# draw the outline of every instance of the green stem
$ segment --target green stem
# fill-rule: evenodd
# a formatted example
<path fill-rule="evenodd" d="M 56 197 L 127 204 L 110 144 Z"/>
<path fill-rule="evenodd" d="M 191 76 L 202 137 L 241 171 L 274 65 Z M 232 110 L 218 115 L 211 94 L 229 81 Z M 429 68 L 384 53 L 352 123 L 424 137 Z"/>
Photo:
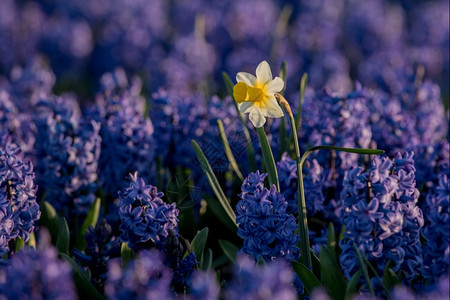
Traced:
<path fill-rule="evenodd" d="M 280 192 L 279 182 L 278 177 L 276 166 L 272 151 L 265 132 L 263 127 L 259 127 L 261 128 L 257 128 L 257 131 L 262 150 L 264 165 L 268 173 L 268 177 L 270 185 L 274 184 L 276 187 L 278 192 Z"/>

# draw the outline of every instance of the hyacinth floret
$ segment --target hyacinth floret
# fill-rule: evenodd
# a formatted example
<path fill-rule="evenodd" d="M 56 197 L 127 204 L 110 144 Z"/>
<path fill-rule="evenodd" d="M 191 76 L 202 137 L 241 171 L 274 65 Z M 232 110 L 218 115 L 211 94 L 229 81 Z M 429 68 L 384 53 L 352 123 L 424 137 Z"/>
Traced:
<path fill-rule="evenodd" d="M 381 271 L 390 259 L 393 263 L 392 267 L 394 271 L 401 269 L 406 273 L 405 280 L 410 281 L 419 275 L 418 271 L 422 265 L 422 252 L 420 242 L 420 230 L 424 224 L 422 211 L 417 205 L 419 193 L 415 186 L 415 173 L 413 153 L 402 154 L 398 153 L 393 161 L 386 157 L 374 157 L 371 168 L 366 171 L 359 167 L 350 169 L 345 176 L 341 198 L 344 204 L 344 208 L 341 213 L 341 221 L 346 227 L 344 238 L 339 242 L 343 252 L 340 257 L 340 262 L 346 276 L 350 277 L 359 267 L 354 248 L 354 243 Z"/>
<path fill-rule="evenodd" d="M 128 242 L 129 246 L 135 251 L 144 249 L 147 242 L 153 243 L 157 247 L 161 249 L 164 247 L 166 239 L 169 235 L 169 231 L 178 232 L 178 216 L 179 212 L 175 203 L 169 204 L 165 203 L 161 198 L 164 194 L 158 191 L 156 187 L 150 185 L 146 185 L 143 179 L 139 177 L 137 171 L 133 174 L 130 174 L 130 185 L 119 192 L 119 204 L 118 202 L 119 215 L 122 222 L 120 226 L 122 242 Z"/>
<path fill-rule="evenodd" d="M 172 273 L 171 269 L 165 266 L 163 262 L 163 258 L 160 252 L 155 249 L 149 251 L 145 250 L 140 252 L 137 258 L 129 263 L 127 267 L 123 269 L 119 259 L 114 259 L 109 262 L 108 267 L 108 276 L 105 285 L 105 294 L 108 299 L 115 300 L 138 299 L 172 299 L 170 288 Z"/>
<path fill-rule="evenodd" d="M 277 192 L 276 188 L 273 184 L 270 190 L 264 187 L 264 179 L 267 175 L 266 173 L 260 174 L 258 170 L 256 173 L 250 173 L 241 186 L 240 200 L 236 206 L 236 221 L 239 225 L 238 230 L 238 235 L 245 241 L 241 251 L 249 255 L 256 260 L 262 258 L 267 261 L 282 257 L 291 260 L 297 260 L 300 254 L 299 250 L 296 246 L 300 238 L 294 232 L 297 227 L 294 216 L 286 212 L 288 206 L 287 202 L 281 193 Z"/>
<path fill-rule="evenodd" d="M 226 287 L 225 294 L 225 299 L 234 300 L 248 299 L 252 300 L 261 299 L 297 299 L 297 293 L 294 286 L 294 274 L 288 264 L 282 259 L 275 260 L 261 267 L 255 264 L 253 260 L 244 255 L 239 255 L 234 266 L 233 276 Z"/>
<path fill-rule="evenodd" d="M 34 299 L 67 300 L 78 299 L 73 281 L 71 267 L 66 261 L 63 261 L 58 258 L 58 250 L 51 246 L 45 249 L 39 249 L 27 248 L 18 252 L 11 258 L 9 266 L 4 269 L 0 269 L 0 299 Z"/>
<path fill-rule="evenodd" d="M 35 174 L 33 170 L 33 165 L 29 160 L 25 160 L 20 148 L 14 144 L 8 144 L 0 148 L 0 235 L 0 254 L 2 255 L 9 251 L 8 242 L 12 239 L 18 237 L 27 241 L 30 235 L 34 230 L 41 213 L 36 198 L 37 187 L 34 183 Z"/>

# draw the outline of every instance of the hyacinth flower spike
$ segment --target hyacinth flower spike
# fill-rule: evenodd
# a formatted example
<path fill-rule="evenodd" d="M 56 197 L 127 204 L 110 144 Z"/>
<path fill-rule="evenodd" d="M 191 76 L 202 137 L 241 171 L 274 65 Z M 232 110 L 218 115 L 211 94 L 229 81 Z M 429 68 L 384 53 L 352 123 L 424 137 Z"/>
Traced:
<path fill-rule="evenodd" d="M 233 87 L 233 96 L 237 102 L 240 112 L 249 114 L 249 119 L 256 128 L 262 127 L 266 121 L 266 117 L 279 118 L 284 115 L 282 110 L 275 98 L 275 93 L 280 92 L 284 86 L 284 82 L 280 77 L 276 77 L 273 79 L 271 70 L 269 65 L 266 61 L 262 61 L 257 67 L 256 72 L 256 78 L 254 75 L 244 72 L 239 72 L 236 77 L 237 84 Z"/>

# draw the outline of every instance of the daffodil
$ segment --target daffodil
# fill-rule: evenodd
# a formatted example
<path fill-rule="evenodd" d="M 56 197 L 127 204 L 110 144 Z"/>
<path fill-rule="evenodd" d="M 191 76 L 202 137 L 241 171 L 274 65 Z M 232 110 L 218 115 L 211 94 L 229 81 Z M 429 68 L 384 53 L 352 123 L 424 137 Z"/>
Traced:
<path fill-rule="evenodd" d="M 283 116 L 283 112 L 276 100 L 274 94 L 281 91 L 284 86 L 284 82 L 280 77 L 276 77 L 273 79 L 271 70 L 269 65 L 266 61 L 262 61 L 258 66 L 256 70 L 256 78 L 254 75 L 244 72 L 239 72 L 236 77 L 237 84 L 233 87 L 233 95 L 238 104 L 239 110 L 243 113 L 249 113 L 249 119 L 256 128 L 262 127 L 266 121 L 266 117 L 278 118 Z"/>

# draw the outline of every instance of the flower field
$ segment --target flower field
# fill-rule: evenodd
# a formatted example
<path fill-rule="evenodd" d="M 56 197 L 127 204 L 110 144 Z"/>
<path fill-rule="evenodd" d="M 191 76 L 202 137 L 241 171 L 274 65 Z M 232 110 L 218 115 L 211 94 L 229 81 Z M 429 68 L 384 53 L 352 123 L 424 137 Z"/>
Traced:
<path fill-rule="evenodd" d="M 449 107 L 449 2 L 445 0 L 428 1 L 384 0 L 330 0 L 308 1 L 280 0 L 90 0 L 0 0 L 0 299 L 181 299 L 194 300 L 241 299 L 391 299 L 449 299 L 450 230 Z"/>

